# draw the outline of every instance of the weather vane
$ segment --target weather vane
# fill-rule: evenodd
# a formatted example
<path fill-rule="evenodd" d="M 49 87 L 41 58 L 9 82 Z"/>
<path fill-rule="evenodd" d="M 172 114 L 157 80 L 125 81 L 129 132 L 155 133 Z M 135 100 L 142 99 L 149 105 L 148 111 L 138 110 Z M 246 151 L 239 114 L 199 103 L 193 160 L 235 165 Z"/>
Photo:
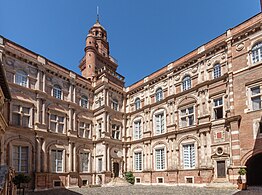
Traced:
<path fill-rule="evenodd" d="M 99 22 L 99 6 L 97 6 L 97 22 Z"/>

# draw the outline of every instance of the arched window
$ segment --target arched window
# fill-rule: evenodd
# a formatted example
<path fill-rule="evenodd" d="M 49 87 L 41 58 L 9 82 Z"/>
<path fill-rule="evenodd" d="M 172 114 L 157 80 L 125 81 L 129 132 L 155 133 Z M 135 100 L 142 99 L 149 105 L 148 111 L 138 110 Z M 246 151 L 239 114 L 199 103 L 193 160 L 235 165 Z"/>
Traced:
<path fill-rule="evenodd" d="M 141 103 L 140 98 L 136 98 L 135 103 L 135 108 L 136 110 L 140 109 Z"/>
<path fill-rule="evenodd" d="M 27 87 L 27 75 L 24 71 L 20 70 L 18 70 L 15 75 L 15 83 L 22 86 Z"/>
<path fill-rule="evenodd" d="M 88 98 L 87 97 L 83 95 L 81 98 L 80 103 L 81 107 L 86 108 L 88 108 Z"/>
<path fill-rule="evenodd" d="M 58 99 L 62 99 L 62 91 L 60 86 L 58 85 L 54 85 L 53 90 L 53 97 L 54 97 Z"/>
<path fill-rule="evenodd" d="M 252 63 L 256 63 L 262 61 L 262 42 L 260 42 L 255 45 L 254 46 L 252 49 Z"/>
<path fill-rule="evenodd" d="M 163 93 L 162 88 L 158 88 L 156 91 L 156 95 L 155 93 L 156 97 L 156 102 L 161 101 L 163 98 Z"/>
<path fill-rule="evenodd" d="M 214 78 L 217 78 L 221 76 L 221 65 L 219 64 L 215 64 L 213 70 L 213 74 Z"/>
<path fill-rule="evenodd" d="M 187 90 L 191 88 L 191 77 L 187 75 L 187 76 L 184 77 L 182 83 L 182 85 L 183 91 Z"/>

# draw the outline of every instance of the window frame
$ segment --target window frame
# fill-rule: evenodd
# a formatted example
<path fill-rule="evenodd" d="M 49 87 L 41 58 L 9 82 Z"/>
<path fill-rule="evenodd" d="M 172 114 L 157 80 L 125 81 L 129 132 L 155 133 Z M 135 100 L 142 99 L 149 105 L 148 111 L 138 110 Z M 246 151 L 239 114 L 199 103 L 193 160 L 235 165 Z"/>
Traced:
<path fill-rule="evenodd" d="M 116 140 L 120 140 L 121 136 L 121 125 L 113 123 L 111 126 L 111 137 Z"/>
<path fill-rule="evenodd" d="M 64 158 L 65 149 L 55 148 L 53 149 L 51 149 L 51 160 L 50 158 L 51 164 L 51 172 L 56 173 L 63 173 L 64 171 L 64 164 L 65 156 Z M 61 160 L 57 157 L 59 152 L 61 152 Z M 55 157 L 53 160 L 53 152 L 55 152 Z M 60 161 L 61 165 L 61 167 L 58 166 Z M 61 168 L 61 171 L 58 170 L 58 168 Z M 55 171 L 54 169 L 55 167 Z M 53 161 L 54 160 L 56 161 Z"/>
<path fill-rule="evenodd" d="M 112 109 L 116 111 L 119 111 L 119 104 L 118 100 L 114 99 L 112 99 Z"/>
<path fill-rule="evenodd" d="M 82 173 L 89 173 L 90 171 L 90 152 L 88 151 L 80 151 L 79 154 L 79 171 Z M 82 155 L 87 155 L 87 162 L 84 162 L 83 164 L 83 159 Z M 85 170 L 84 167 L 87 167 Z"/>
<path fill-rule="evenodd" d="M 187 75 L 183 77 L 182 82 L 182 91 L 184 91 L 188 90 L 192 88 L 192 80 L 190 75 Z"/>
<path fill-rule="evenodd" d="M 213 98 L 213 119 L 216 120 L 223 119 L 225 117 L 224 112 L 224 101 L 223 97 L 215 97 L 217 98 Z M 217 114 L 216 114 L 218 109 L 222 109 L 222 117 L 218 118 Z M 214 102 L 218 101 L 219 103 L 219 105 L 215 105 L 217 104 Z M 219 100 L 221 100 L 221 105 L 219 101 Z"/>
<path fill-rule="evenodd" d="M 184 128 L 194 126 L 196 121 L 195 120 L 196 117 L 195 114 L 196 116 L 195 111 L 195 105 L 191 105 L 189 106 L 180 108 L 179 110 L 179 114 L 180 128 Z M 193 116 L 193 121 L 191 125 L 190 123 L 190 117 Z M 191 113 L 189 113 L 189 109 L 192 108 L 193 110 L 193 112 Z M 184 126 L 182 121 L 186 121 L 186 125 Z M 182 114 L 184 110 L 185 110 L 185 114 L 183 116 Z M 181 119 L 186 119 L 184 120 Z"/>
<path fill-rule="evenodd" d="M 155 97 L 156 101 L 157 102 L 158 102 L 162 100 L 163 100 L 164 96 L 163 98 L 163 89 L 160 87 L 156 89 L 155 95 L 156 99 Z"/>
<path fill-rule="evenodd" d="M 196 160 L 197 153 L 196 155 L 197 150 L 196 149 L 195 142 L 190 142 L 188 143 L 182 143 L 182 153 L 183 165 L 183 169 L 194 169 L 196 168 L 196 164 L 197 158 Z M 185 146 L 192 146 L 194 147 L 190 147 L 189 150 L 190 150 L 189 153 L 190 153 L 189 160 L 188 159 L 189 163 L 189 166 L 186 166 L 185 155 Z M 192 153 L 192 148 L 194 149 L 193 154 L 194 154 L 194 158 L 191 157 Z M 193 158 L 193 162 L 191 162 L 192 160 Z"/>
<path fill-rule="evenodd" d="M 161 171 L 166 170 L 166 147 L 164 146 L 158 146 L 154 148 L 154 158 L 155 170 L 157 171 Z M 160 158 L 158 161 L 157 157 L 158 159 L 157 155 L 157 151 L 162 151 L 163 149 L 163 152 L 160 152 Z M 159 165 L 158 163 L 159 161 Z"/>
<path fill-rule="evenodd" d="M 63 100 L 63 91 L 60 85 L 56 84 L 55 84 L 52 89 L 52 96 L 57 99 Z"/>
<path fill-rule="evenodd" d="M 49 113 L 49 129 L 51 132 L 65 134 L 66 121 L 66 117 L 62 114 L 52 113 L 53 112 Z M 61 125 L 63 125 L 63 130 L 61 133 L 59 130 Z M 51 123 L 55 124 L 55 130 L 52 129 Z M 52 119 L 52 116 L 56 117 L 54 118 L 56 119 Z M 62 121 L 59 119 L 63 118 L 63 121 Z"/>
<path fill-rule="evenodd" d="M 29 78 L 28 80 L 28 75 L 25 71 L 21 70 L 17 70 L 15 74 L 15 81 L 14 83 L 21 86 L 29 88 L 27 87 L 29 87 L 29 81 L 28 83 Z"/>
<path fill-rule="evenodd" d="M 134 140 L 137 140 L 142 139 L 143 135 L 142 137 L 142 120 L 140 119 L 136 119 L 138 120 L 134 120 L 133 125 L 133 136 Z M 137 123 L 138 125 L 138 130 L 137 127 Z"/>
<path fill-rule="evenodd" d="M 28 173 L 30 172 L 30 168 L 29 163 L 30 165 L 30 160 L 29 156 L 30 156 L 29 152 L 30 150 L 29 146 L 21 144 L 14 144 L 13 143 L 11 152 L 12 156 L 12 167 L 14 167 L 17 173 Z M 25 171 L 22 171 L 22 163 L 23 159 L 21 158 L 22 154 L 22 148 L 26 148 L 27 150 L 26 162 L 26 166 L 23 166 L 27 168 L 26 169 Z M 17 171 L 14 163 L 16 159 L 14 153 L 15 147 L 19 148 L 18 149 L 18 155 L 19 155 L 17 159 L 18 161 L 18 165 L 17 165 L 18 170 Z"/>
<path fill-rule="evenodd" d="M 248 108 L 252 111 L 254 111 L 261 110 L 262 108 L 262 89 L 261 84 L 255 84 L 257 85 L 250 86 L 249 89 L 249 96 L 250 108 Z M 254 107 L 253 102 L 255 101 L 251 100 L 256 98 L 259 98 L 259 102 L 260 102 L 258 107 L 259 107 L 258 109 L 254 109 Z M 252 89 L 254 89 L 257 88 L 259 89 L 259 93 L 255 94 L 252 94 Z"/>
<path fill-rule="evenodd" d="M 258 42 L 252 46 L 251 51 L 251 60 L 252 64 L 256 64 L 262 61 L 262 41 L 260 41 Z"/>
<path fill-rule="evenodd" d="M 135 110 L 139 110 L 141 107 L 141 102 L 140 98 L 136 98 L 135 101 Z"/>
<path fill-rule="evenodd" d="M 92 130 L 91 123 L 89 122 L 84 121 L 80 120 L 78 123 L 78 133 L 79 137 L 84 138 L 90 139 L 91 138 L 91 134 Z M 81 124 L 84 124 L 82 127 Z M 83 134 L 80 132 L 83 131 Z"/>
<path fill-rule="evenodd" d="M 221 68 L 221 64 L 220 63 L 216 63 L 213 67 L 213 77 L 214 79 L 220 77 L 222 75 Z"/>
<path fill-rule="evenodd" d="M 89 108 L 89 104 L 88 97 L 84 95 L 82 95 L 80 99 L 80 106 L 87 109 Z"/>
<path fill-rule="evenodd" d="M 13 126 L 17 126 L 25 128 L 32 128 L 32 107 L 30 106 L 21 105 L 21 104 L 17 102 L 12 104 L 11 103 L 12 110 L 11 108 L 12 112 L 11 111 L 12 119 L 12 124 Z M 15 119 L 14 115 L 18 115 L 19 117 L 19 121 L 15 121 L 18 123 L 14 123 L 14 117 Z M 24 119 L 27 118 L 28 118 L 28 125 L 24 125 Z M 24 109 L 28 109 L 29 111 L 27 114 L 26 112 L 25 114 Z M 14 108 L 14 106 L 17 106 L 18 108 L 16 111 Z"/>
<path fill-rule="evenodd" d="M 133 156 L 134 154 L 133 158 L 134 162 L 133 161 L 134 165 L 134 171 L 139 172 L 143 171 L 143 154 L 142 150 L 135 150 Z M 137 158 L 138 157 L 140 158 Z"/>
<path fill-rule="evenodd" d="M 163 110 L 159 111 L 158 111 L 154 113 L 154 131 L 155 135 L 160 135 L 165 133 L 166 131 L 166 120 L 165 111 Z M 160 117 L 157 116 L 162 116 Z M 159 125 L 158 123 L 159 121 Z"/>

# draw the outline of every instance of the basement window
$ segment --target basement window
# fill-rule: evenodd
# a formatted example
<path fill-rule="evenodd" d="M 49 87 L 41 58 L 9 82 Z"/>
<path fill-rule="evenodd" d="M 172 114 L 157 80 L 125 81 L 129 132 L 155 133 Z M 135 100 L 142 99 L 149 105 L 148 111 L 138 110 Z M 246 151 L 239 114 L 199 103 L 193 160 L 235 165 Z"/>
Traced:
<path fill-rule="evenodd" d="M 185 179 L 187 184 L 188 183 L 192 183 L 190 184 L 195 183 L 193 181 L 193 177 L 186 177 Z"/>
<path fill-rule="evenodd" d="M 158 177 L 157 179 L 157 183 L 164 183 L 164 178 L 162 177 Z"/>
<path fill-rule="evenodd" d="M 136 177 L 135 179 L 135 183 L 141 183 L 141 178 L 140 177 Z"/>
<path fill-rule="evenodd" d="M 54 181 L 53 184 L 54 187 L 61 187 L 61 181 Z"/>

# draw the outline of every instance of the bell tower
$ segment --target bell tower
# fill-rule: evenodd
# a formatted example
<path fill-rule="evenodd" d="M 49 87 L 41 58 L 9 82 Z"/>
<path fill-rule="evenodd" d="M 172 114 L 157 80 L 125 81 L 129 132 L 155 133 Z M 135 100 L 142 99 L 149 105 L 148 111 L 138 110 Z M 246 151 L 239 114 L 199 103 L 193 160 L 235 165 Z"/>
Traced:
<path fill-rule="evenodd" d="M 92 26 L 88 33 L 86 40 L 85 55 L 79 66 L 80 69 L 83 77 L 92 79 L 95 75 L 97 75 L 98 70 L 102 68 L 107 64 L 103 63 L 104 60 L 109 59 L 109 44 L 107 41 L 107 33 L 103 26 L 100 23 L 98 18 L 96 22 L 93 26 Z M 103 60 L 98 60 L 102 58 L 105 59 Z"/>

